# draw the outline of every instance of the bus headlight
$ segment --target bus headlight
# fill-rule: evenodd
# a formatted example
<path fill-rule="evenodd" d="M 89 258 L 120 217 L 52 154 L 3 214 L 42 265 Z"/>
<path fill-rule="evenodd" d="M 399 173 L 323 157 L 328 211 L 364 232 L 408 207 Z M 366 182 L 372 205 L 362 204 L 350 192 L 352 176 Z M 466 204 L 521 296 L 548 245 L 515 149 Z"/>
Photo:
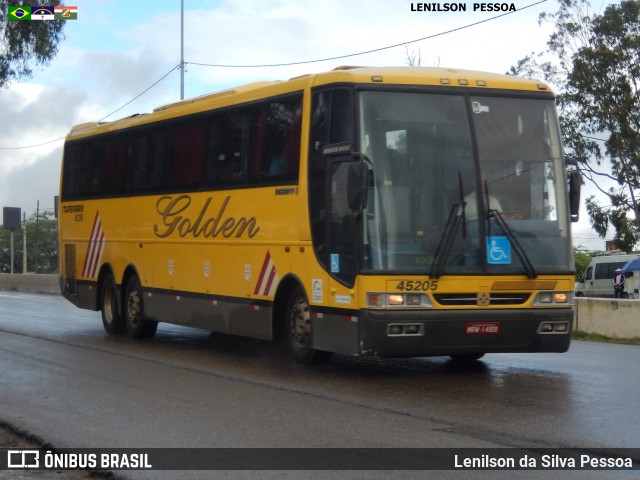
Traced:
<path fill-rule="evenodd" d="M 558 292 L 560 293 L 555 293 L 553 297 L 554 301 L 554 303 L 567 303 L 568 299 L 568 295 L 567 294 L 563 292 Z"/>
<path fill-rule="evenodd" d="M 400 294 L 392 294 L 388 295 L 388 301 L 389 305 L 393 305 L 395 306 L 400 305 L 404 305 L 404 295 Z"/>
<path fill-rule="evenodd" d="M 533 302 L 533 306 L 542 306 L 565 305 L 569 305 L 573 304 L 573 292 L 540 292 L 536 294 Z"/>
<path fill-rule="evenodd" d="M 366 295 L 366 299 L 367 307 L 374 308 L 432 308 L 432 303 L 430 298 L 427 294 L 421 293 L 412 293 L 408 294 L 398 293 L 391 293 L 369 292 Z"/>

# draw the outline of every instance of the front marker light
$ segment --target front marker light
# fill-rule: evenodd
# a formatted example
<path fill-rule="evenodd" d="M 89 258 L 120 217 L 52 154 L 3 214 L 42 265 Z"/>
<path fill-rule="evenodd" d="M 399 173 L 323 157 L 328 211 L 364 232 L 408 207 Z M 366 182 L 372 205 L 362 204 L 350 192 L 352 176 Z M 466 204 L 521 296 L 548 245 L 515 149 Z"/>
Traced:
<path fill-rule="evenodd" d="M 407 294 L 406 299 L 407 305 L 416 306 L 422 305 L 421 304 L 421 295 L 417 294 Z"/>
<path fill-rule="evenodd" d="M 367 296 L 367 302 L 368 306 L 375 307 L 381 307 L 385 304 L 383 303 L 384 295 L 381 293 L 368 293 Z"/>

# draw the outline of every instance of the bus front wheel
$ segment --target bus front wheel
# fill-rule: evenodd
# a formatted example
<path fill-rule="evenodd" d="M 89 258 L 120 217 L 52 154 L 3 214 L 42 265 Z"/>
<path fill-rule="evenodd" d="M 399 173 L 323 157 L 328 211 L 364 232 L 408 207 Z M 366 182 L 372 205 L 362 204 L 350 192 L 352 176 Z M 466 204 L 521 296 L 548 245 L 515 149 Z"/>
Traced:
<path fill-rule="evenodd" d="M 295 361 L 307 365 L 319 364 L 328 362 L 332 356 L 331 352 L 322 351 L 312 348 L 312 333 L 310 309 L 307 299 L 303 291 L 300 287 L 296 287 L 292 292 L 288 299 L 286 311 L 287 333 L 288 342 L 291 353 Z"/>
<path fill-rule="evenodd" d="M 157 328 L 157 322 L 144 318 L 144 306 L 142 290 L 140 282 L 137 276 L 132 276 L 127 283 L 125 294 L 125 315 L 126 325 L 129 336 L 135 339 L 151 338 L 155 335 Z"/>
<path fill-rule="evenodd" d="M 117 292 L 113 274 L 108 273 L 104 278 L 101 284 L 100 294 L 101 306 L 101 313 L 104 330 L 109 334 L 114 335 L 122 333 L 124 330 L 124 321 L 118 307 Z"/>

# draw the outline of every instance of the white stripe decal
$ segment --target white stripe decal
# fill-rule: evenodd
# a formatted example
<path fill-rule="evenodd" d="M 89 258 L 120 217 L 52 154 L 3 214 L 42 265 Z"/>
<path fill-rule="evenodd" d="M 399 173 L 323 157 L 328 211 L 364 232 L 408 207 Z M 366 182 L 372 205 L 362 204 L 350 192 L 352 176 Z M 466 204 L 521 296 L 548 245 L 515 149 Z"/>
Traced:
<path fill-rule="evenodd" d="M 267 251 L 261 270 L 260 275 L 257 281 L 256 287 L 254 291 L 254 295 L 272 296 L 275 292 L 275 289 L 279 281 L 279 277 L 272 259 Z"/>
<path fill-rule="evenodd" d="M 93 278 L 97 276 L 98 271 L 104 250 L 105 242 L 105 237 L 100 218 L 99 213 L 96 213 L 85 260 L 82 275 L 86 278 Z"/>

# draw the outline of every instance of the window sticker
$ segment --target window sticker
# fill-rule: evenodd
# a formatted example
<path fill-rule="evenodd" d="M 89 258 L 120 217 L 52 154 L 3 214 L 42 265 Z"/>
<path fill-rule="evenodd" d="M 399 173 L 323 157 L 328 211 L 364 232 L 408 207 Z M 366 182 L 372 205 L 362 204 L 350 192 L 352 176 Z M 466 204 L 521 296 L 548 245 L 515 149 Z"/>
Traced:
<path fill-rule="evenodd" d="M 511 253 L 511 247 L 508 238 L 503 236 L 492 236 L 487 238 L 487 259 L 489 264 L 512 264 Z"/>
<path fill-rule="evenodd" d="M 340 255 L 338 254 L 331 254 L 330 259 L 331 273 L 339 273 L 340 271 L 339 259 Z"/>
<path fill-rule="evenodd" d="M 323 283 L 321 279 L 312 279 L 312 299 L 313 303 L 322 303 L 323 301 Z"/>

